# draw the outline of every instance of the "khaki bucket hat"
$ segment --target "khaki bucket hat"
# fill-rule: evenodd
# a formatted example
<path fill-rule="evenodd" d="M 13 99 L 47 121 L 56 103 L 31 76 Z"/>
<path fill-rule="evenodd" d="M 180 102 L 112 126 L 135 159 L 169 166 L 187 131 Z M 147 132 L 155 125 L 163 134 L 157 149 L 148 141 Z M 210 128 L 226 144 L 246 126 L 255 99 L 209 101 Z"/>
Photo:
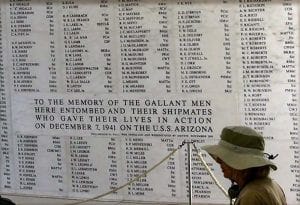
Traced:
<path fill-rule="evenodd" d="M 268 165 L 274 170 L 276 170 L 277 166 L 269 160 L 265 158 L 264 147 L 265 149 L 265 143 L 263 137 L 258 133 L 254 130 L 248 127 L 242 126 L 229 126 L 222 129 L 221 139 L 217 145 L 206 145 L 201 148 L 206 151 L 211 155 L 219 158 L 229 166 L 235 169 L 240 170 L 246 169 L 254 167 L 260 167 Z"/>

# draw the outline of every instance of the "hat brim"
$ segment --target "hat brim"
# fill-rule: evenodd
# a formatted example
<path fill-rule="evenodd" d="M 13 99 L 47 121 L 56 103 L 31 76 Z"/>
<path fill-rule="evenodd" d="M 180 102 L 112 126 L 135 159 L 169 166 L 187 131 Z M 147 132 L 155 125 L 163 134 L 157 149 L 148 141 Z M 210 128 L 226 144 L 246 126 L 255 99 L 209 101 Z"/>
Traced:
<path fill-rule="evenodd" d="M 260 167 L 268 165 L 274 170 L 276 170 L 277 166 L 269 160 L 265 159 L 263 155 L 258 155 L 243 153 L 237 152 L 222 146 L 222 145 L 217 144 L 219 145 L 207 145 L 202 147 L 202 149 L 206 151 L 211 155 L 215 156 L 219 158 L 229 166 L 235 169 L 240 170 L 246 169 L 254 167 Z"/>

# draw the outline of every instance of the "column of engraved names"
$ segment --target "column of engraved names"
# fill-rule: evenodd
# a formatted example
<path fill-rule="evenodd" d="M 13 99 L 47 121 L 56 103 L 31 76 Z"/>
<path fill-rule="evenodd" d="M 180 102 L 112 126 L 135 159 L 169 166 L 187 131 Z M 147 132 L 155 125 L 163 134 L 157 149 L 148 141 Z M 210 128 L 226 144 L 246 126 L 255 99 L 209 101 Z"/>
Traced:
<path fill-rule="evenodd" d="M 175 157 L 173 156 L 171 156 L 168 160 L 166 170 L 170 172 L 169 173 L 170 178 L 167 182 L 167 186 L 171 197 L 176 197 L 178 196 L 176 184 L 176 174 L 178 167 L 178 166 L 176 163 Z M 168 153 L 169 152 L 171 152 L 175 149 L 176 149 L 174 141 L 174 139 L 168 138 L 161 138 L 161 142 L 165 143 L 167 148 Z M 156 134 L 151 134 L 154 135 Z"/>
<path fill-rule="evenodd" d="M 119 185 L 118 178 L 119 178 L 118 173 L 118 169 L 119 169 L 117 161 L 117 142 L 119 142 L 115 139 L 117 138 L 111 137 L 108 143 L 107 150 L 108 148 L 108 153 L 107 157 L 109 164 L 108 172 L 109 174 L 109 189 L 111 190 L 115 189 L 120 186 Z M 115 192 L 111 194 L 117 194 L 117 192 Z"/>
<path fill-rule="evenodd" d="M 91 84 L 91 77 L 95 72 L 99 70 L 98 65 L 89 65 L 88 58 L 91 55 L 87 44 L 88 38 L 87 31 L 84 30 L 84 27 L 89 23 L 90 19 L 88 16 L 88 11 L 81 10 L 79 3 L 75 3 L 75 1 L 62 1 L 62 8 L 63 36 L 64 42 L 64 56 L 66 83 L 66 92 L 86 92 L 90 91 L 88 85 Z"/>
<path fill-rule="evenodd" d="M 49 52 L 50 50 L 49 57 L 49 63 L 48 67 L 49 77 L 48 83 L 49 87 L 49 92 L 57 92 L 58 90 L 57 67 L 57 60 L 56 49 L 57 45 L 56 38 L 57 40 L 56 29 L 57 29 L 55 25 L 57 16 L 56 15 L 56 11 L 57 5 L 54 0 L 49 0 L 45 2 L 46 6 L 46 18 L 49 28 L 48 26 L 49 42 Z"/>
<path fill-rule="evenodd" d="M 208 60 L 201 46 L 201 41 L 203 41 L 203 34 L 199 28 L 202 23 L 202 13 L 203 11 L 193 5 L 192 1 L 177 1 L 178 9 L 177 15 L 178 33 L 178 46 L 180 69 L 180 86 L 181 92 L 188 93 L 201 93 L 203 92 L 200 81 L 210 78 L 202 64 L 202 62 Z"/>
<path fill-rule="evenodd" d="M 10 0 L 9 8 L 10 16 L 10 22 L 11 50 L 11 55 L 13 78 L 13 88 L 15 92 L 35 92 L 39 91 L 39 88 L 34 86 L 34 82 L 37 78 L 37 77 L 34 71 L 38 68 L 40 64 L 31 60 L 30 56 L 36 46 L 36 42 L 30 39 L 32 32 L 32 27 L 31 23 L 34 17 L 35 12 L 34 12 L 32 7 L 31 2 L 18 0 Z"/>
<path fill-rule="evenodd" d="M 63 169 L 63 157 L 62 159 L 63 154 L 62 150 L 63 150 L 62 140 L 61 137 L 57 136 L 52 136 L 51 138 L 51 142 L 53 143 L 49 143 L 49 146 L 46 151 L 49 156 L 50 159 L 52 154 L 54 156 L 54 160 L 50 162 L 49 167 L 51 174 L 51 181 L 56 183 L 55 189 L 59 192 L 64 192 L 64 184 L 66 181 L 64 180 Z"/>
<path fill-rule="evenodd" d="M 192 183 L 193 193 L 193 198 L 198 199 L 208 199 L 212 197 L 213 197 L 211 190 L 211 186 L 212 187 L 214 183 L 209 176 L 208 172 L 207 171 L 203 166 L 203 165 L 199 160 L 199 156 L 198 158 L 197 153 L 193 153 L 192 158 L 192 171 L 191 176 L 192 174 L 192 179 L 193 185 Z M 211 167 L 209 168 L 213 171 L 212 165 L 211 163 L 208 163 L 206 164 Z"/>
<path fill-rule="evenodd" d="M 226 7 L 228 4 L 227 0 L 224 0 L 224 2 L 223 0 L 224 6 L 221 10 L 220 8 L 220 13 L 219 22 L 223 25 L 224 33 L 224 38 L 223 42 L 224 54 L 223 58 L 224 60 L 224 70 L 222 74 L 220 76 L 221 79 L 224 79 L 225 83 L 224 88 L 224 92 L 227 93 L 232 93 L 232 63 L 231 54 L 232 56 L 231 49 L 231 40 L 230 15 L 230 9 Z"/>
<path fill-rule="evenodd" d="M 125 152 L 126 165 L 127 177 L 127 181 L 131 180 L 136 177 L 146 172 L 149 168 L 146 156 L 149 151 L 153 145 L 149 142 L 144 142 L 146 141 L 142 138 L 138 137 L 126 136 L 127 135 L 128 134 L 123 133 L 124 134 L 121 134 L 127 137 L 125 137 L 125 147 L 126 145 Z M 150 193 L 153 192 L 153 188 L 151 187 L 149 182 L 147 178 L 146 177 L 142 177 L 137 181 L 131 184 L 128 188 L 128 196 L 143 196 L 150 192 Z"/>
<path fill-rule="evenodd" d="M 70 191 L 77 193 L 89 193 L 98 188 L 100 186 L 99 185 L 95 183 L 91 176 L 98 171 L 98 168 L 94 166 L 94 164 L 91 159 L 92 154 L 91 153 L 91 148 L 92 148 L 88 141 L 83 137 L 77 136 L 73 136 L 69 138 L 70 150 L 70 160 L 71 178 L 72 176 L 71 184 L 72 190 Z"/>
<path fill-rule="evenodd" d="M 17 162 L 16 160 L 18 179 L 17 177 L 18 186 L 17 188 L 21 190 L 31 191 L 35 191 L 37 190 L 38 182 L 37 182 L 39 177 L 37 174 L 38 168 L 37 170 L 36 162 L 37 164 L 36 158 L 37 160 L 39 150 L 38 145 L 38 138 L 37 136 L 25 135 L 17 135 Z"/>
<path fill-rule="evenodd" d="M 137 93 L 143 93 L 147 91 L 145 85 L 149 78 L 148 71 L 144 68 L 147 64 L 147 59 L 146 54 L 149 50 L 149 41 L 148 37 L 150 30 L 144 28 L 143 20 L 145 19 L 140 10 L 140 0 L 131 1 L 123 0 L 119 0 L 118 9 L 119 9 L 118 16 L 119 21 L 120 41 L 120 64 L 122 80 L 122 92 Z"/>
<path fill-rule="evenodd" d="M 10 159 L 11 157 L 9 153 L 9 148 L 10 146 L 9 141 L 7 112 L 8 106 L 8 101 L 6 93 L 7 93 L 7 82 L 6 84 L 7 79 L 5 78 L 4 59 L 3 35 L 4 27 L 2 16 L 4 14 L 2 5 L 0 2 L 0 129 L 1 151 L 2 159 L 1 166 L 2 170 L 1 175 L 1 188 L 5 188 L 8 189 L 12 188 L 11 161 Z"/>
<path fill-rule="evenodd" d="M 289 115 L 292 121 L 292 126 L 289 132 L 291 139 L 291 144 L 289 148 L 293 151 L 294 156 L 294 160 L 290 167 L 290 172 L 294 175 L 296 179 L 290 188 L 290 192 L 296 194 L 296 200 L 300 202 L 300 170 L 299 137 L 299 130 L 298 132 L 299 124 L 299 88 L 297 84 L 299 81 L 299 72 L 297 72 L 296 55 L 297 55 L 296 48 L 296 44 L 297 38 L 295 20 L 295 8 L 291 0 L 287 0 L 283 2 L 284 16 L 285 30 L 280 33 L 280 36 L 284 39 L 283 46 L 283 51 L 282 55 L 284 58 L 284 63 L 282 64 L 282 68 L 285 72 L 287 76 L 284 88 L 284 92 L 289 94 L 291 96 L 286 103 L 288 108 Z M 299 36 L 299 29 L 298 34 Z"/>
<path fill-rule="evenodd" d="M 268 50 L 266 40 L 267 37 L 264 24 L 265 20 L 266 7 L 266 3 L 262 2 L 263 3 L 246 3 L 247 1 L 242 0 L 239 5 L 240 13 L 240 26 L 241 48 L 242 68 L 243 76 L 244 98 L 245 123 L 259 131 L 262 132 L 265 126 L 269 126 L 272 121 L 276 118 L 272 116 L 266 116 L 268 102 L 270 101 L 269 96 L 272 91 L 270 79 L 273 72 L 273 67 L 272 63 L 268 58 Z"/>
<path fill-rule="evenodd" d="M 168 17 L 169 13 L 168 8 L 168 2 L 167 0 L 163 0 L 163 1 L 158 2 L 158 25 L 159 23 L 157 39 L 158 41 L 158 45 L 159 45 L 156 51 L 159 55 L 161 61 L 157 67 L 157 69 L 161 75 L 160 79 L 157 82 L 161 85 L 160 88 L 161 89 L 168 93 L 171 92 L 171 86 L 170 55 L 170 47 L 169 43 L 170 33 L 169 34 L 170 28 L 170 20 Z"/>
<path fill-rule="evenodd" d="M 100 29 L 99 34 L 101 46 L 100 52 L 101 56 L 102 59 L 103 57 L 102 64 L 103 68 L 100 68 L 103 70 L 105 78 L 104 79 L 104 84 L 103 86 L 106 91 L 106 92 L 111 93 L 115 89 L 116 89 L 113 85 L 113 76 L 114 76 L 112 68 L 112 53 L 111 48 L 113 47 L 113 43 L 111 38 L 112 32 L 111 34 L 112 24 L 112 13 L 109 11 L 112 11 L 112 4 L 109 3 L 108 0 L 104 0 L 99 3 L 100 10 L 100 15 L 99 20 L 97 23 L 97 27 L 101 28 Z"/>
<path fill-rule="evenodd" d="M 192 182 L 192 198 L 196 200 L 201 199 L 208 199 L 212 197 L 212 194 L 210 189 L 214 182 L 211 179 L 208 174 L 206 169 L 203 166 L 199 160 L 199 159 L 196 153 L 192 151 L 191 160 L 191 171 L 190 175 Z M 184 171 L 185 176 L 186 192 L 185 191 L 187 199 L 189 196 L 189 181 L 188 152 L 187 148 L 188 144 L 183 147 L 184 155 L 184 167 L 185 173 Z M 208 162 L 208 166 L 212 167 L 212 164 Z"/>

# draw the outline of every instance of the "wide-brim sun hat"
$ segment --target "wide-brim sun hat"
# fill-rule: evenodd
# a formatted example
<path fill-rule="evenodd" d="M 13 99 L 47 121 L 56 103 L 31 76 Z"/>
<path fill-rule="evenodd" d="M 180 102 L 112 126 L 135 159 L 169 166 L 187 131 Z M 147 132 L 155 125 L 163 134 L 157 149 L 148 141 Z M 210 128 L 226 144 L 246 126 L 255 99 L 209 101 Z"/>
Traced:
<path fill-rule="evenodd" d="M 272 162 L 265 157 L 264 148 L 265 150 L 265 143 L 262 135 L 257 132 L 251 128 L 243 126 L 229 126 L 222 129 L 221 138 L 217 145 L 206 145 L 201 148 L 206 151 L 211 155 L 220 159 L 229 166 L 235 169 L 240 170 L 256 167 L 269 166 L 275 171 L 278 167 Z"/>

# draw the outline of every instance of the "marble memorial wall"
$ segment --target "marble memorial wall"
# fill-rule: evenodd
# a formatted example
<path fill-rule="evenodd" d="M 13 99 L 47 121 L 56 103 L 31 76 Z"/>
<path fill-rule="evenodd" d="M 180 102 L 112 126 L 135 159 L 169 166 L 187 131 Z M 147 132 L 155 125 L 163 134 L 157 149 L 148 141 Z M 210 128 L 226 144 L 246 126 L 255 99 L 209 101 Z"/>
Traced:
<path fill-rule="evenodd" d="M 275 160 L 279 169 L 271 175 L 283 186 L 290 204 L 300 203 L 299 125 L 299 3 L 295 0 L 208 0 L 17 0 L 1 0 L 0 5 L 0 88 L 1 174 L 0 187 L 1 193 L 60 198 L 90 198 L 118 187 L 146 171 L 186 140 L 195 140 L 197 147 L 209 143 L 217 143 L 222 126 L 240 124 L 253 127 L 266 137 L 266 152 L 279 155 Z M 188 202 L 187 149 L 185 145 L 162 165 L 132 184 L 104 198 L 109 201 L 127 200 L 153 202 Z M 198 203 L 226 203 L 226 199 L 198 160 L 194 151 L 192 158 L 192 172 L 193 200 Z M 205 158 L 223 184 L 228 186 L 229 182 L 223 178 L 219 168 L 207 154 Z"/>

